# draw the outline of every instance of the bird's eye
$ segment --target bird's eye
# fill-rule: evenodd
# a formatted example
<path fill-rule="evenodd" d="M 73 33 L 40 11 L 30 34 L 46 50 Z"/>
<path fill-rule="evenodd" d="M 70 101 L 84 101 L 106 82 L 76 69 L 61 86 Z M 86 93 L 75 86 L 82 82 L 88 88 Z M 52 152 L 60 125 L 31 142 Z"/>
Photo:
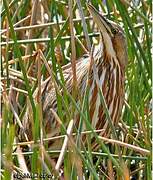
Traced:
<path fill-rule="evenodd" d="M 113 27 L 112 32 L 113 34 L 117 34 L 118 30 L 114 28 Z"/>

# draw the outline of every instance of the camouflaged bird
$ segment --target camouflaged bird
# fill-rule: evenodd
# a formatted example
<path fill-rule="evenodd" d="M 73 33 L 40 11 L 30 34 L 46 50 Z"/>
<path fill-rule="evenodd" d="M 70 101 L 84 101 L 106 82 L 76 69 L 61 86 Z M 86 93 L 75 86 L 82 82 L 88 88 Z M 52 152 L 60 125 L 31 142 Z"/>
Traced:
<path fill-rule="evenodd" d="M 126 41 L 123 30 L 120 26 L 113 22 L 104 18 L 91 4 L 87 4 L 88 8 L 93 18 L 93 21 L 96 23 L 100 33 L 100 37 L 99 46 L 94 49 L 93 55 L 93 59 L 94 63 L 98 76 L 98 85 L 96 82 L 96 78 L 94 74 L 92 68 L 90 73 L 88 74 L 91 60 L 91 58 L 88 54 L 84 56 L 76 62 L 76 68 L 77 84 L 80 96 L 84 98 L 87 80 L 89 84 L 89 110 L 91 122 L 93 129 L 105 129 L 99 134 L 102 136 L 107 136 L 110 131 L 110 127 L 100 100 L 100 96 L 98 92 L 98 86 L 102 90 L 108 109 L 112 122 L 115 126 L 119 122 L 125 94 L 124 89 L 125 74 L 125 70 L 127 63 L 127 48 Z M 57 113 L 57 104 L 56 93 L 54 85 L 51 78 L 46 80 L 45 84 L 42 88 L 42 101 L 43 121 L 45 133 L 48 134 L 48 137 L 59 135 L 60 127 L 53 114 L 51 110 L 52 109 Z M 65 85 L 69 93 L 72 93 L 73 81 L 73 74 L 71 65 L 70 63 L 62 67 L 62 70 L 65 81 Z M 23 124 L 26 134 L 31 141 L 32 137 L 31 123 L 29 120 L 29 111 L 27 110 L 23 122 Z M 77 126 L 79 119 L 78 117 L 76 121 L 76 126 Z M 36 97 L 37 92 L 36 90 L 34 97 Z M 62 94 L 62 87 L 60 90 Z M 20 134 L 23 134 L 22 130 Z"/>

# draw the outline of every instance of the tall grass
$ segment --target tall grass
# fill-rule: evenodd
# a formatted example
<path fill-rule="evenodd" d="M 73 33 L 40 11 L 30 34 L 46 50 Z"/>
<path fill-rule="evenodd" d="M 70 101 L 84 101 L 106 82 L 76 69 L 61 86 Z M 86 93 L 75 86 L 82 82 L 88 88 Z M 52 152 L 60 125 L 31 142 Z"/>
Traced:
<path fill-rule="evenodd" d="M 88 83 L 86 86 L 86 92 L 84 97 L 80 97 L 75 75 L 75 65 L 77 60 L 87 52 L 92 55 L 92 50 L 91 45 L 99 43 L 99 35 L 98 30 L 88 12 L 85 1 L 75 0 L 64 1 L 54 0 L 38 1 L 14 0 L 10 1 L 4 0 L 1 15 L 2 28 L 1 33 L 1 102 L 2 106 L 1 113 L 1 146 L 2 158 L 1 175 L 2 179 L 11 179 L 14 173 L 24 173 L 29 172 L 48 175 L 60 179 L 59 175 L 61 171 L 64 171 L 64 179 L 75 179 L 84 177 L 86 179 L 128 179 L 131 177 L 138 179 L 151 179 L 151 70 L 151 0 L 139 1 L 125 1 L 121 0 L 97 1 L 91 0 L 91 3 L 108 18 L 121 25 L 124 30 L 127 39 L 128 53 L 128 64 L 126 70 L 126 74 L 125 89 L 126 93 L 124 106 L 121 119 L 117 127 L 115 127 L 109 122 L 112 131 L 111 135 L 112 139 L 99 137 L 97 132 L 93 129 L 90 123 L 88 98 L 89 94 Z M 56 93 L 58 111 L 51 110 L 60 127 L 60 136 L 49 137 L 43 133 L 43 116 L 41 96 L 44 82 L 50 76 L 55 87 Z M 22 122 L 26 109 L 30 109 L 31 114 L 30 118 L 33 123 L 32 130 L 32 141 L 28 141 L 25 132 L 26 142 L 18 142 L 18 128 L 23 129 Z M 74 84 L 74 91 L 71 95 L 66 88 L 61 67 L 72 60 Z M 63 142 L 61 148 L 49 149 L 47 143 L 50 140 L 57 140 L 58 143 Z M 79 114 L 80 118 L 78 129 L 74 126 L 76 110 Z M 110 119 L 103 97 L 103 93 L 99 91 L 102 103 L 106 112 L 108 120 Z M 96 151 L 92 151 L 92 142 L 93 136 L 98 146 Z M 33 95 L 36 89 L 38 90 L 38 96 L 34 100 Z M 84 133 L 87 139 L 85 144 L 81 141 Z M 83 124 L 87 126 L 87 131 L 83 132 Z M 28 145 L 28 150 L 24 150 L 25 145 Z M 31 169 L 26 165 L 31 163 Z M 61 95 L 61 87 L 64 91 Z M 72 111 L 69 111 L 71 105 Z"/>

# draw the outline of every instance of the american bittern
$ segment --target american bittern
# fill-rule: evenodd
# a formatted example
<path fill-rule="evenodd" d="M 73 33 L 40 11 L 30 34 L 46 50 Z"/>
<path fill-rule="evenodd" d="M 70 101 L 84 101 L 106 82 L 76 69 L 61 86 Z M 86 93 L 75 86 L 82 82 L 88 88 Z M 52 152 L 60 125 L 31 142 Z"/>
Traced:
<path fill-rule="evenodd" d="M 126 42 L 123 31 L 121 27 L 115 23 L 103 17 L 92 5 L 88 4 L 88 8 L 90 12 L 93 17 L 94 22 L 96 23 L 99 30 L 101 39 L 98 48 L 94 50 L 93 54 L 93 58 L 97 73 L 99 77 L 99 83 L 100 87 L 103 92 L 104 96 L 113 124 L 117 124 L 120 117 L 123 104 L 124 96 L 124 89 L 125 69 L 127 62 L 127 49 Z M 104 129 L 106 130 L 100 134 L 103 135 L 107 135 L 110 129 L 109 125 L 104 112 L 103 107 L 100 101 L 100 98 L 96 81 L 93 71 L 89 74 L 88 73 L 90 62 L 90 56 L 86 55 L 76 62 L 76 72 L 78 87 L 80 91 L 81 96 L 84 96 L 86 83 L 89 78 L 89 84 L 90 88 L 89 95 L 89 107 L 91 123 L 94 129 Z M 55 132 L 55 134 L 58 126 L 57 122 L 54 118 L 51 109 L 57 110 L 57 103 L 55 89 L 49 85 L 52 83 L 48 83 L 45 88 L 42 94 L 43 114 L 43 120 L 45 125 L 45 129 L 46 133 Z M 73 74 L 71 64 L 68 64 L 62 68 L 67 90 L 72 94 Z M 28 117 L 29 116 L 28 112 L 27 112 L 23 122 L 28 135 L 29 139 L 31 139 L 31 134 Z M 90 75 L 90 77 L 87 76 Z"/>

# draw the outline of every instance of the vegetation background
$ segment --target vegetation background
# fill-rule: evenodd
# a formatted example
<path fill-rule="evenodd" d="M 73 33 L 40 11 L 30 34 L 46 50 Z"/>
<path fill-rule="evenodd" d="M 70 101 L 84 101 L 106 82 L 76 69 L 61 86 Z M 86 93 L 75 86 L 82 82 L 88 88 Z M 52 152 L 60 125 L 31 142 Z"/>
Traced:
<path fill-rule="evenodd" d="M 88 145 L 80 149 L 79 145 L 70 141 L 66 150 L 49 150 L 45 144 L 48 140 L 47 137 L 41 135 L 42 125 L 41 103 L 40 99 L 35 103 L 32 95 L 37 87 L 41 88 L 40 84 L 52 74 L 55 82 L 64 88 L 64 81 L 57 78 L 58 72 L 62 78 L 61 66 L 67 64 L 73 59 L 78 59 L 86 53 L 90 51 L 90 44 L 97 44 L 99 39 L 99 32 L 90 15 L 87 9 L 85 0 L 39 0 L 3 0 L 3 4 L 1 14 L 1 105 L 1 150 L 2 154 L 1 163 L 1 175 L 2 179 L 11 179 L 14 172 L 22 173 L 29 172 L 26 161 L 27 157 L 31 160 L 31 172 L 51 174 L 58 179 L 59 172 L 63 169 L 64 173 L 64 179 L 77 179 L 77 177 L 88 179 L 129 179 L 129 177 L 136 179 L 151 179 L 151 75 L 151 0 L 91 0 L 90 2 L 109 19 L 119 24 L 123 27 L 127 38 L 128 52 L 128 65 L 126 71 L 126 79 L 125 86 L 126 94 L 124 107 L 119 125 L 116 130 L 120 140 L 114 142 L 112 139 L 101 139 L 99 143 L 99 138 L 93 129 L 89 127 L 88 138 Z M 35 123 L 32 131 L 36 132 L 33 141 L 17 143 L 17 127 L 22 128 L 22 118 L 28 106 L 32 106 L 32 113 L 35 118 Z M 57 93 L 58 101 L 58 120 L 62 126 L 61 131 L 61 135 L 72 130 L 72 122 L 74 112 L 70 113 L 66 110 L 69 122 L 69 128 L 64 126 L 63 119 L 63 115 L 61 110 L 62 96 Z M 88 105 L 85 98 L 82 99 L 82 103 L 78 106 L 75 102 L 75 98 L 71 96 L 66 92 L 63 98 L 72 101 L 73 106 L 80 114 L 81 119 L 86 119 L 86 123 L 89 122 L 87 110 Z M 102 150 L 93 152 L 90 145 L 91 136 L 95 136 L 97 142 L 100 146 Z M 23 145 L 31 145 L 31 150 L 23 153 L 22 150 Z M 53 159 L 55 156 L 65 158 L 58 161 L 60 163 L 58 168 Z M 122 154 L 122 158 L 118 158 L 117 146 L 113 144 L 119 144 Z M 60 138 L 67 140 L 65 136 L 51 138 Z M 79 138 L 81 132 L 77 132 L 76 136 Z M 73 66 L 76 61 L 72 61 Z"/>

